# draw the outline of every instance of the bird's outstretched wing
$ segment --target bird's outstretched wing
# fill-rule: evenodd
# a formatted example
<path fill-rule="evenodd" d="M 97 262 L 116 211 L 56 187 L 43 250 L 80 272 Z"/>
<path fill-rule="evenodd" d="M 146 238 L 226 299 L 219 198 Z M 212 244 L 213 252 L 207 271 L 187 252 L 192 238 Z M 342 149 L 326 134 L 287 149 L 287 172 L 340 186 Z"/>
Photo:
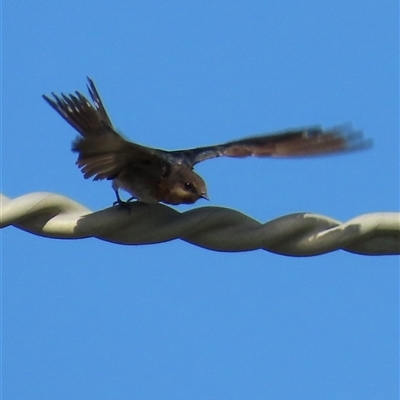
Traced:
<path fill-rule="evenodd" d="M 86 99 L 79 91 L 74 94 L 57 96 L 53 93 L 53 98 L 43 95 L 44 99 L 72 126 L 82 135 L 74 141 L 72 150 L 79 153 L 77 163 L 86 178 L 93 177 L 97 179 L 113 179 L 123 170 L 128 168 L 146 171 L 154 177 L 164 174 L 172 165 L 183 164 L 191 169 L 196 164 L 205 160 L 222 156 L 233 157 L 305 157 L 359 150 L 371 146 L 371 141 L 365 140 L 361 131 L 356 131 L 349 124 L 342 126 L 326 129 L 317 126 L 301 129 L 295 129 L 268 135 L 255 136 L 218 145 L 184 150 L 167 151 L 146 147 L 125 140 L 114 128 L 102 102 L 98 92 L 92 80 L 88 77 L 88 88 L 93 104 Z"/>
<path fill-rule="evenodd" d="M 240 140 L 234 141 L 219 145 L 195 148 L 193 149 L 173 152 L 179 157 L 180 156 L 185 159 L 187 164 L 194 165 L 205 160 L 222 156 L 231 157 L 246 157 L 250 156 L 259 157 L 305 157 L 359 150 L 371 146 L 371 141 L 364 139 L 361 131 L 356 131 L 349 124 L 347 125 L 326 129 L 317 126 L 301 129 L 290 130 L 273 134 L 250 137 Z"/>
<path fill-rule="evenodd" d="M 62 94 L 58 96 L 52 92 L 53 98 L 43 95 L 48 104 L 56 111 L 73 127 L 81 134 L 73 141 L 72 150 L 79 153 L 77 164 L 81 169 L 86 179 L 94 176 L 94 180 L 105 179 L 115 179 L 123 170 L 139 168 L 146 171 L 154 177 L 161 176 L 169 166 L 161 151 L 136 144 L 125 140 L 114 128 L 92 80 L 88 77 L 88 88 L 93 104 L 77 90 L 74 94 L 66 95 Z"/>

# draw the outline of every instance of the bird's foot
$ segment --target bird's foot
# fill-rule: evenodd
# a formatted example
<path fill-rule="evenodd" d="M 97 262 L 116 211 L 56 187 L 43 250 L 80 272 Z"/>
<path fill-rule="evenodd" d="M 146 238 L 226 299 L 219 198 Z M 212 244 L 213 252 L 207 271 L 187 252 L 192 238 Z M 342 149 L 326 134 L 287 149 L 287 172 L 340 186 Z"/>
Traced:
<path fill-rule="evenodd" d="M 113 206 L 117 206 L 120 208 L 118 209 L 123 209 L 128 210 L 128 214 L 130 213 L 131 209 L 130 210 L 130 205 L 129 203 L 133 200 L 135 200 L 135 197 L 131 197 L 126 201 L 121 200 L 121 199 L 117 191 L 115 191 L 117 199 L 117 200 L 113 202 Z"/>
<path fill-rule="evenodd" d="M 113 206 L 117 206 L 119 210 L 127 210 L 129 215 L 130 213 L 130 204 L 128 202 L 120 200 L 121 201 L 116 200 L 118 201 L 113 202 Z"/>

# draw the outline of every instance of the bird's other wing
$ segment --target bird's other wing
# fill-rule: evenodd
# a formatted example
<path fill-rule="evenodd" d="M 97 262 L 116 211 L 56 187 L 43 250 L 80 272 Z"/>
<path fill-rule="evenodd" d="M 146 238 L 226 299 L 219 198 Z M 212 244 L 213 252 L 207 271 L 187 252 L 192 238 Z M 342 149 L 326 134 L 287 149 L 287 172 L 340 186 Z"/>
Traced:
<path fill-rule="evenodd" d="M 174 152 L 185 156 L 188 164 L 194 165 L 202 161 L 209 159 L 223 156 L 230 157 L 246 157 L 250 156 L 259 157 L 305 157 L 359 150 L 366 148 L 371 146 L 371 141 L 364 139 L 361 131 L 354 130 L 350 124 L 327 129 L 316 126 L 302 129 L 297 129 L 271 134 L 251 137 L 218 145 Z"/>
<path fill-rule="evenodd" d="M 73 127 L 81 134 L 73 141 L 72 150 L 79 153 L 77 163 L 86 178 L 94 177 L 94 180 L 105 179 L 113 179 L 126 169 L 132 168 L 147 169 L 153 175 L 162 175 L 170 167 L 162 151 L 143 146 L 127 141 L 115 130 L 107 113 L 96 88 L 92 80 L 88 78 L 88 88 L 93 104 L 83 95 L 78 92 L 68 95 L 63 94 L 59 96 L 52 93 L 53 99 L 43 94 L 43 97 L 51 107 Z"/>
<path fill-rule="evenodd" d="M 88 82 L 87 86 L 91 97 L 93 101 L 93 105 L 84 95 L 77 91 L 73 94 L 65 95 L 66 94 L 57 95 L 52 93 L 53 98 L 43 95 L 44 100 L 63 118 L 84 137 L 106 135 L 115 135 L 120 136 L 115 130 L 107 113 L 93 81 L 88 77 Z"/>

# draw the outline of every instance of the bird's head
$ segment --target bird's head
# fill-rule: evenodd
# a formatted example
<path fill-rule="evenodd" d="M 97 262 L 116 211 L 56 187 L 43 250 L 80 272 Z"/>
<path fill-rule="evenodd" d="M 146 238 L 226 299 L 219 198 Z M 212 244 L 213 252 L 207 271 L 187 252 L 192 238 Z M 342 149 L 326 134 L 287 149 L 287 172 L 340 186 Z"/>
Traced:
<path fill-rule="evenodd" d="M 169 193 L 165 197 L 167 203 L 176 205 L 179 204 L 190 204 L 195 203 L 198 199 L 203 198 L 208 200 L 206 184 L 200 176 L 186 166 L 179 165 L 174 168 L 166 179 L 167 186 L 169 189 Z"/>

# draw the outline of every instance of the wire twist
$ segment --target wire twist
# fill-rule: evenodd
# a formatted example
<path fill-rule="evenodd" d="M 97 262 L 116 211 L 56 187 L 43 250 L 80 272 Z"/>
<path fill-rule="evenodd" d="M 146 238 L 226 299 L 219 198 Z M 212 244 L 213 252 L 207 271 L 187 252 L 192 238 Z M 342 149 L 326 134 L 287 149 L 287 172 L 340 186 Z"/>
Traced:
<path fill-rule="evenodd" d="M 0 227 L 12 226 L 40 236 L 63 239 L 79 239 L 93 237 L 118 244 L 133 245 L 154 244 L 179 239 L 210 250 L 230 252 L 247 251 L 261 249 L 284 255 L 295 256 L 309 256 L 322 254 L 341 249 L 349 252 L 366 255 L 400 255 L 400 213 L 382 212 L 361 215 L 344 223 L 325 216 L 311 213 L 299 213 L 283 216 L 263 224 L 235 210 L 219 207 L 203 207 L 184 212 L 180 212 L 161 204 L 129 203 L 128 208 L 112 207 L 94 212 L 67 197 L 51 193 L 38 192 L 28 194 L 12 199 L 0 194 Z"/>

